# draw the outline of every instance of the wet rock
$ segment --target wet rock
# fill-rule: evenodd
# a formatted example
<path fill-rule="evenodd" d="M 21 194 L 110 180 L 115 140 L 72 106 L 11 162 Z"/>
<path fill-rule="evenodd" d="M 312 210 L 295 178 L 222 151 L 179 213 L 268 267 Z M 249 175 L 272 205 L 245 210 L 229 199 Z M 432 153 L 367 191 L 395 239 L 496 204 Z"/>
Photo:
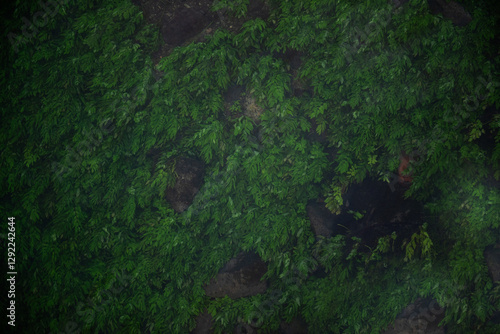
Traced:
<path fill-rule="evenodd" d="M 352 211 L 371 213 L 374 209 L 386 206 L 386 202 L 392 202 L 394 198 L 390 198 L 390 189 L 386 183 L 370 179 L 366 179 L 361 183 L 350 185 L 343 197 L 344 203 L 343 211 L 353 210 Z"/>
<path fill-rule="evenodd" d="M 303 96 L 306 92 L 309 96 L 313 95 L 313 91 L 312 87 L 308 86 L 305 79 L 299 77 L 299 70 L 302 65 L 305 54 L 303 52 L 289 48 L 288 47 L 285 51 L 281 52 L 275 52 L 274 57 L 278 58 L 283 60 L 287 72 L 290 76 L 291 80 L 290 82 L 291 86 L 291 95 L 298 97 Z M 286 93 L 286 97 L 290 97 L 290 93 Z"/>
<path fill-rule="evenodd" d="M 226 296 L 235 299 L 263 293 L 267 290 L 267 281 L 261 281 L 262 276 L 267 272 L 267 266 L 256 253 L 241 253 L 235 258 L 231 259 L 211 281 L 204 289 L 207 296 L 214 298 L 220 298 Z"/>
<path fill-rule="evenodd" d="M 245 91 L 245 86 L 235 84 L 231 84 L 223 95 L 224 103 L 224 112 L 225 116 L 229 119 L 233 119 L 238 118 L 244 115 L 243 111 L 241 109 L 241 102 L 243 95 Z M 240 110 L 235 109 L 234 106 L 237 106 L 239 103 Z"/>
<path fill-rule="evenodd" d="M 325 270 L 325 268 L 320 265 L 316 266 L 318 267 L 312 267 L 311 269 L 312 271 L 311 276 L 316 277 L 314 278 L 320 279 L 324 278 L 328 276 L 328 274 Z M 316 254 L 313 255 L 316 260 L 321 261 L 321 256 L 319 256 Z"/>
<path fill-rule="evenodd" d="M 387 183 L 368 179 L 361 183 L 352 185 L 348 190 L 344 196 L 344 203 L 343 212 L 351 210 L 352 211 L 363 213 L 364 215 L 362 219 L 358 224 L 359 229 L 374 225 L 399 223 L 408 224 L 420 224 L 422 208 L 421 204 L 414 200 L 404 198 L 404 192 L 399 187 L 393 191 Z"/>
<path fill-rule="evenodd" d="M 247 9 L 247 17 L 250 19 L 259 18 L 266 19 L 269 15 L 269 9 L 268 9 L 265 1 L 259 0 L 250 0 Z"/>
<path fill-rule="evenodd" d="M 196 194 L 199 190 L 203 182 L 204 164 L 200 161 L 188 158 L 179 158 L 176 164 L 175 169 L 177 176 L 176 182 L 173 188 L 168 188 L 166 191 L 166 198 L 176 212 L 180 213 L 186 210 L 192 202 Z"/>
<path fill-rule="evenodd" d="M 274 56 L 283 60 L 289 73 L 291 74 L 298 70 L 300 67 L 302 63 L 302 57 L 304 57 L 304 53 L 300 51 L 289 48 L 287 48 L 287 49 L 281 52 L 276 52 L 275 51 Z"/>
<path fill-rule="evenodd" d="M 415 225 L 403 223 L 387 223 L 383 224 L 376 224 L 365 228 L 352 234 L 354 236 L 358 237 L 362 240 L 362 244 L 369 248 L 361 248 L 360 251 L 367 251 L 370 249 L 374 249 L 378 244 L 378 240 L 383 237 L 390 235 L 394 232 L 396 232 L 397 238 L 394 244 L 394 250 L 400 250 L 404 240 L 408 240 L 411 238 L 412 234 L 418 232 L 418 225 Z"/>
<path fill-rule="evenodd" d="M 231 104 L 240 99 L 243 94 L 245 90 L 245 86 L 238 85 L 236 84 L 232 84 L 234 85 L 229 86 L 227 90 L 223 95 L 225 102 Z"/>
<path fill-rule="evenodd" d="M 465 10 L 463 6 L 458 3 L 454 1 L 440 0 L 428 0 L 429 8 L 432 14 L 436 15 L 441 14 L 444 18 L 449 19 L 457 26 L 464 26 L 468 24 L 472 21 L 471 15 Z"/>
<path fill-rule="evenodd" d="M 282 321 L 280 325 L 279 334 L 306 334 L 308 333 L 307 329 L 307 325 L 303 320 L 298 318 L 295 318 L 289 323 Z"/>
<path fill-rule="evenodd" d="M 403 192 L 391 191 L 387 183 L 370 179 L 366 179 L 363 183 L 351 185 L 343 197 L 344 203 L 340 215 L 334 215 L 322 204 L 314 202 L 307 205 L 306 209 L 313 232 L 317 236 L 329 237 L 339 234 L 345 234 L 360 237 L 364 243 L 370 247 L 376 246 L 379 238 L 390 234 L 394 231 L 398 234 L 398 243 L 416 232 L 421 222 L 422 205 L 415 201 L 403 198 Z M 363 215 L 357 219 L 355 213 Z"/>
<path fill-rule="evenodd" d="M 279 330 L 277 330 L 270 333 L 277 334 L 308 334 L 307 328 L 307 324 L 301 318 L 295 318 L 289 323 L 283 320 L 280 324 Z M 241 323 L 237 325 L 237 326 L 234 332 L 236 334 L 255 334 L 259 333 L 259 329 L 252 326 L 248 324 Z"/>
<path fill-rule="evenodd" d="M 260 123 L 260 117 L 264 111 L 264 110 L 258 103 L 254 96 L 248 93 L 243 97 L 242 104 L 242 108 L 245 116 L 246 116 L 253 120 L 256 124 Z"/>
<path fill-rule="evenodd" d="M 436 301 L 428 298 L 426 299 L 419 298 L 413 303 L 407 306 L 397 317 L 393 324 L 388 327 L 382 334 L 399 334 L 403 333 L 408 334 L 445 334 L 445 328 L 437 326 L 444 317 L 444 309 L 439 306 Z"/>
<path fill-rule="evenodd" d="M 489 321 L 491 324 L 496 325 L 500 324 L 500 311 L 496 311 L 490 318 Z"/>
<path fill-rule="evenodd" d="M 347 231 L 343 229 L 335 223 L 337 216 L 331 213 L 323 204 L 313 202 L 306 205 L 306 210 L 310 221 L 311 227 L 313 231 L 316 236 L 331 237 L 331 236 Z"/>
<path fill-rule="evenodd" d="M 244 323 L 239 323 L 236 327 L 233 333 L 236 334 L 258 334 L 258 329 L 248 324 Z"/>
<path fill-rule="evenodd" d="M 492 248 L 494 249 L 489 249 L 484 252 L 484 255 L 489 272 L 491 277 L 494 282 L 500 281 L 500 248 Z M 500 247 L 500 244 L 496 246 Z"/>
<path fill-rule="evenodd" d="M 212 317 L 208 312 L 206 309 L 205 311 L 196 317 L 195 322 L 196 320 L 196 325 L 195 329 L 190 333 L 192 334 L 208 334 L 213 332 L 211 329 L 213 325 Z"/>
<path fill-rule="evenodd" d="M 410 238 L 412 234 L 418 231 L 418 227 L 421 225 L 422 209 L 421 204 L 416 201 L 409 199 L 404 199 L 404 191 L 392 191 L 390 187 L 387 183 L 371 179 L 367 179 L 361 183 L 351 185 L 343 197 L 344 201 L 341 214 L 336 219 L 337 226 L 345 226 L 349 231 L 348 236 L 353 236 L 361 238 L 361 244 L 369 247 L 363 247 L 359 250 L 367 250 L 372 249 L 377 246 L 379 238 L 392 234 L 392 232 L 396 232 L 397 237 L 394 249 L 399 249 L 405 239 Z M 363 215 L 356 220 L 356 213 Z M 350 239 L 347 244 L 352 246 L 353 243 Z"/>
<path fill-rule="evenodd" d="M 205 13 L 194 8 L 181 8 L 176 11 L 170 20 L 166 16 L 163 21 L 168 21 L 163 24 L 161 31 L 165 43 L 174 46 L 179 46 L 191 38 L 199 34 L 210 21 L 210 18 L 205 15 Z"/>
<path fill-rule="evenodd" d="M 320 134 L 318 134 L 317 127 L 318 129 L 318 124 L 315 118 L 310 118 L 312 119 L 308 119 L 311 125 L 311 127 L 307 135 L 307 139 L 311 141 L 316 141 L 320 143 L 325 144 L 324 146 L 327 146 L 328 140 L 327 131 L 325 130 Z"/>
<path fill-rule="evenodd" d="M 409 1 L 410 0 L 392 0 L 392 2 L 394 6 L 396 9 L 400 7 Z"/>
<path fill-rule="evenodd" d="M 255 124 L 260 124 L 260 117 L 264 111 L 264 110 L 259 104 L 254 96 L 250 93 L 245 91 L 245 87 L 238 85 L 231 85 L 228 89 L 223 95 L 225 107 L 225 113 L 226 117 L 234 119 L 243 116 L 250 118 Z M 235 109 L 231 110 L 238 102 L 240 111 L 239 112 Z"/>
<path fill-rule="evenodd" d="M 146 154 L 146 158 L 152 161 L 151 166 L 151 174 L 154 174 L 156 167 L 160 157 L 161 157 L 162 149 L 158 148 L 151 148 Z"/>

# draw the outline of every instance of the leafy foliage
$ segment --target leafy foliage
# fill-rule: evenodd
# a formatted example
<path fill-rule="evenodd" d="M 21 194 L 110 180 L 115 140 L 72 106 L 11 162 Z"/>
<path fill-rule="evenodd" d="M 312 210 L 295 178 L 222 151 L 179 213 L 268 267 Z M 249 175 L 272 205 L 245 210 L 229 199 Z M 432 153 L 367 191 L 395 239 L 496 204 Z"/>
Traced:
<path fill-rule="evenodd" d="M 139 333 L 146 332 L 186 333 L 195 327 L 194 318 L 206 308 L 213 316 L 216 332 L 232 331 L 237 323 L 253 323 L 256 313 L 263 333 L 278 329 L 280 320 L 303 316 L 312 333 L 365 333 L 385 328 L 405 306 L 419 296 L 435 298 L 446 310 L 444 322 L 453 333 L 499 329 L 487 319 L 500 308 L 498 283 L 491 282 L 482 251 L 499 242 L 500 192 L 494 185 L 500 177 L 500 128 L 498 83 L 499 59 L 493 50 L 497 19 L 488 12 L 488 2 L 465 2 L 474 19 L 467 27 L 456 27 L 448 20 L 430 14 L 426 0 L 413 0 L 395 10 L 391 1 L 268 1 L 270 17 L 249 19 L 236 34 L 220 29 L 203 41 L 176 48 L 155 66 L 149 55 L 160 46 L 157 28 L 145 24 L 140 9 L 125 0 L 66 2 L 31 39 L 22 36 L 22 17 L 39 11 L 36 1 L 16 1 L 12 19 L 2 23 L 3 33 L 16 32 L 19 39 L 2 40 L 2 59 L 7 66 L 1 69 L 1 110 L 0 209 L 18 220 L 17 272 L 30 280 L 18 280 L 21 309 L 18 321 L 34 332 L 66 331 Z M 324 196 L 327 208 L 339 214 L 347 187 L 370 176 L 392 183 L 400 152 L 411 152 L 413 182 L 406 195 L 425 202 L 430 218 L 401 250 L 393 249 L 397 235 L 384 236 L 369 254 L 355 247 L 361 242 L 341 235 L 315 240 L 305 210 L 308 201 Z M 256 251 L 267 264 L 270 287 L 265 294 L 234 300 L 229 298 L 209 299 L 202 289 L 226 262 L 241 251 Z M 175 160 L 182 156 L 198 157 L 207 165 L 203 184 L 189 208 L 182 214 L 176 213 L 163 194 L 176 183 Z M 227 106 L 224 97 L 234 84 L 245 87 L 245 96 L 254 101 L 258 116 L 248 114 L 243 98 Z M 244 19 L 249 1 L 223 0 L 214 7 Z M 292 72 L 286 52 L 301 54 L 301 65 Z M 304 94 L 293 93 L 299 81 L 304 87 Z M 321 267 L 325 276 L 309 275 Z M 312 140 L 314 134 L 324 137 L 324 143 Z"/>

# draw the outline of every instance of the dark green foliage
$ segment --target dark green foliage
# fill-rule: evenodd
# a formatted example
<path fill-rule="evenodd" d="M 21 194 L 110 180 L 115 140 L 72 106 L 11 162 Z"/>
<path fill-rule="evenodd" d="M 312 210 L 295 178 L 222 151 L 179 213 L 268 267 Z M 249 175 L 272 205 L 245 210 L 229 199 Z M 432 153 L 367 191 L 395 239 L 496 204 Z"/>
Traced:
<path fill-rule="evenodd" d="M 395 11 L 391 1 L 269 1 L 270 17 L 247 20 L 237 34 L 220 29 L 204 41 L 176 48 L 155 67 L 149 55 L 160 45 L 157 29 L 144 23 L 141 11 L 127 0 L 66 2 L 31 39 L 12 45 L 8 38 L 2 41 L 1 104 L 0 209 L 7 215 L 16 217 L 19 322 L 34 332 L 51 332 L 185 333 L 194 328 L 194 318 L 206 308 L 213 316 L 216 332 L 231 332 L 238 323 L 255 323 L 254 314 L 263 333 L 278 329 L 280 321 L 300 316 L 307 321 L 311 333 L 371 333 L 386 327 L 403 308 L 420 296 L 434 298 L 447 310 L 444 321 L 451 333 L 497 330 L 487 319 L 500 307 L 500 291 L 488 274 L 482 251 L 499 241 L 500 191 L 492 185 L 500 178 L 500 127 L 499 106 L 499 58 L 492 45 L 498 18 L 490 15 L 484 2 L 465 2 L 474 19 L 466 27 L 456 27 L 448 20 L 431 15 L 425 0 L 412 0 Z M 366 252 L 359 241 L 340 235 L 316 241 L 306 215 L 306 203 L 323 196 L 330 211 L 339 212 L 346 187 L 370 176 L 393 183 L 401 152 L 412 152 L 412 184 L 406 195 L 425 201 L 430 216 L 401 252 L 393 247 L 395 235 L 380 239 L 377 247 Z M 202 289 L 226 262 L 241 251 L 255 251 L 268 266 L 269 288 L 265 294 L 239 299 L 209 299 Z M 182 156 L 198 158 L 206 164 L 204 181 L 191 206 L 180 215 L 165 200 L 165 191 L 176 183 L 175 163 Z M 23 16 L 31 17 L 39 8 L 35 1 L 17 1 L 13 17 L 2 23 L 2 32 L 21 34 Z M 244 19 L 249 1 L 218 1 L 217 9 L 226 8 Z M 226 106 L 223 96 L 235 85 L 246 87 L 241 98 Z M 294 74 L 283 52 L 301 52 L 301 65 Z M 293 92 L 298 81 L 305 87 L 302 96 Z M 310 140 L 314 132 L 325 137 L 325 143 Z M 309 275 L 322 267 L 327 277 Z M 257 111 L 251 115 L 248 100 Z M 153 71 L 163 72 L 158 80 Z"/>

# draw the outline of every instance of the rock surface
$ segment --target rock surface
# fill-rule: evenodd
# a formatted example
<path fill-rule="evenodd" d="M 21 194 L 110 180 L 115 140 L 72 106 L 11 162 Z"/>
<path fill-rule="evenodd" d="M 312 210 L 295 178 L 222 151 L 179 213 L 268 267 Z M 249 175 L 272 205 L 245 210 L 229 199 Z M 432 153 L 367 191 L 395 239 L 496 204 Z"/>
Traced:
<path fill-rule="evenodd" d="M 344 203 L 341 214 L 335 216 L 322 204 L 314 202 L 308 204 L 306 208 L 312 230 L 316 236 L 330 237 L 339 234 L 346 234 L 360 237 L 365 244 L 371 247 L 376 246 L 378 237 L 391 234 L 394 230 L 398 235 L 398 241 L 408 237 L 416 231 L 421 221 L 422 206 L 417 202 L 412 200 L 404 199 L 402 190 L 392 191 L 387 183 L 368 179 L 361 183 L 351 185 L 343 197 Z M 354 211 L 363 214 L 362 218 L 355 220 Z"/>
<path fill-rule="evenodd" d="M 211 329 L 213 325 L 212 317 L 208 312 L 206 309 L 205 311 L 197 316 L 195 320 L 196 322 L 196 327 L 192 332 L 191 330 L 191 334 L 206 334 L 214 332 Z"/>
<path fill-rule="evenodd" d="M 485 251 L 484 254 L 485 258 L 491 278 L 492 278 L 493 282 L 497 282 L 500 281 L 500 243 L 497 248 L 490 249 Z"/>
<path fill-rule="evenodd" d="M 210 21 L 210 17 L 200 10 L 193 8 L 181 8 L 175 12 L 173 16 L 170 20 L 166 21 L 161 30 L 164 41 L 168 44 L 174 46 L 178 46 L 182 44 L 186 41 L 202 32 L 205 27 Z"/>
<path fill-rule="evenodd" d="M 284 321 L 281 322 L 279 331 L 276 333 L 283 334 L 306 334 L 308 333 L 307 329 L 307 325 L 303 320 L 298 318 L 294 318 L 290 323 L 288 323 Z"/>
<path fill-rule="evenodd" d="M 468 24 L 472 21 L 471 15 L 466 11 L 462 5 L 454 1 L 440 0 L 428 0 L 428 4 L 432 14 L 436 15 L 441 14 L 445 18 L 451 20 L 454 25 L 459 26 L 464 26 Z"/>
<path fill-rule="evenodd" d="M 204 164 L 200 161 L 189 158 L 179 158 L 176 164 L 175 169 L 177 176 L 176 182 L 173 188 L 168 188 L 166 191 L 166 198 L 176 212 L 180 213 L 186 210 L 192 202 L 196 194 L 199 190 L 203 182 Z"/>
<path fill-rule="evenodd" d="M 310 221 L 311 227 L 313 231 L 316 236 L 330 237 L 335 235 L 346 231 L 344 228 L 343 232 L 335 222 L 337 216 L 333 214 L 323 205 L 319 203 L 314 202 L 307 204 L 306 210 Z"/>
<path fill-rule="evenodd" d="M 260 258 L 257 254 L 251 253 L 240 253 L 238 256 L 230 260 L 215 277 L 210 282 L 204 289 L 207 296 L 214 298 L 219 298 L 227 296 L 234 299 L 251 296 L 265 292 L 267 288 L 267 281 L 261 281 L 262 276 L 267 272 L 267 266 Z"/>
<path fill-rule="evenodd" d="M 391 325 L 381 334 L 403 334 L 444 334 L 446 329 L 437 325 L 444 317 L 445 310 L 439 306 L 435 300 L 418 298 L 414 303 L 407 306 L 397 317 L 393 325 Z"/>

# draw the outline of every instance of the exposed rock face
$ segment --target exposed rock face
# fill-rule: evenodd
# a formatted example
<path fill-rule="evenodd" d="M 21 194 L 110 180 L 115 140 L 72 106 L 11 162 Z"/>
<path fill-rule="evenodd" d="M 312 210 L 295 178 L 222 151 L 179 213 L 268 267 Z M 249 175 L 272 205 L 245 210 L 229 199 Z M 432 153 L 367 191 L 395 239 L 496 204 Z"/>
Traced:
<path fill-rule="evenodd" d="M 308 333 L 307 329 L 307 325 L 303 320 L 298 318 L 295 318 L 289 323 L 282 321 L 280 325 L 279 334 L 306 334 Z"/>
<path fill-rule="evenodd" d="M 421 205 L 416 201 L 404 199 L 402 190 L 391 191 L 389 185 L 383 182 L 368 179 L 360 184 L 351 185 L 343 197 L 344 203 L 341 214 L 337 215 L 332 214 L 323 204 L 315 203 L 309 203 L 306 208 L 312 230 L 316 236 L 331 237 L 338 234 L 345 234 L 362 238 L 362 243 L 372 248 L 376 246 L 379 238 L 388 235 L 395 231 L 398 236 L 396 245 L 401 244 L 404 239 L 409 237 L 416 232 L 421 221 Z M 363 218 L 356 220 L 351 212 L 363 213 Z"/>
<path fill-rule="evenodd" d="M 366 179 L 361 183 L 349 185 L 349 188 L 343 196 L 344 204 L 342 212 L 345 212 L 349 210 L 360 212 L 365 211 L 365 219 L 372 216 L 377 211 L 390 207 L 395 208 L 400 204 L 400 200 L 396 201 L 397 196 L 391 192 L 387 183 L 370 179 Z"/>
<path fill-rule="evenodd" d="M 360 184 L 351 186 L 345 196 L 345 201 L 346 209 L 364 213 L 363 218 L 357 222 L 347 221 L 343 224 L 351 228 L 351 234 L 361 238 L 363 244 L 371 248 L 376 247 L 379 238 L 396 231 L 397 237 L 395 249 L 400 249 L 400 246 L 405 238 L 409 238 L 413 233 L 417 231 L 421 221 L 421 213 L 422 209 L 420 204 L 414 200 L 404 199 L 404 192 L 400 191 L 399 186 L 395 191 L 391 191 L 388 184 L 380 181 L 367 180 Z"/>
<path fill-rule="evenodd" d="M 277 58 L 281 59 L 284 63 L 288 73 L 291 78 L 291 87 L 292 95 L 299 97 L 303 95 L 306 91 L 312 95 L 312 88 L 307 86 L 304 80 L 299 77 L 299 70 L 303 63 L 302 58 L 306 55 L 301 51 L 295 50 L 288 47 L 285 51 L 281 52 L 275 52 L 274 55 Z"/>
<path fill-rule="evenodd" d="M 465 10 L 463 6 L 458 3 L 454 1 L 438 0 L 428 0 L 428 4 L 431 11 L 434 15 L 442 14 L 444 18 L 450 19 L 454 25 L 460 26 L 464 26 L 471 22 L 472 18 L 470 14 Z"/>
<path fill-rule="evenodd" d="M 370 248 L 362 248 L 359 250 L 364 250 L 373 249 L 377 246 L 379 238 L 389 235 L 396 231 L 397 238 L 394 244 L 394 249 L 399 251 L 403 244 L 403 240 L 408 240 L 411 238 L 412 234 L 418 231 L 418 226 L 410 224 L 404 223 L 388 223 L 386 224 L 376 224 L 365 228 L 355 233 L 354 236 L 361 238 L 363 245 L 364 245 Z"/>
<path fill-rule="evenodd" d="M 209 311 L 205 310 L 204 313 L 199 314 L 195 319 L 196 323 L 196 327 L 192 332 L 191 330 L 191 334 L 206 334 L 214 332 L 211 329 L 213 325 L 212 316 L 207 312 Z"/>
<path fill-rule="evenodd" d="M 252 17 L 258 17 L 264 19 L 268 18 L 269 12 L 269 11 L 266 5 L 266 2 L 262 0 L 250 0 L 247 9 L 247 16 Z"/>
<path fill-rule="evenodd" d="M 399 8 L 400 7 L 409 1 L 410 0 L 392 0 L 393 4 L 394 4 L 395 8 Z"/>
<path fill-rule="evenodd" d="M 251 325 L 244 323 L 239 323 L 236 327 L 233 333 L 236 334 L 258 334 L 258 329 L 251 326 Z"/>
<path fill-rule="evenodd" d="M 403 333 L 408 334 L 445 334 L 445 328 L 437 326 L 444 317 L 444 309 L 439 306 L 435 300 L 418 298 L 414 303 L 407 306 L 397 317 L 393 325 L 390 325 L 386 330 L 381 333 L 386 334 L 399 334 Z"/>
<path fill-rule="evenodd" d="M 307 135 L 307 139 L 311 141 L 316 141 L 325 145 L 325 151 L 329 150 L 332 151 L 332 149 L 336 151 L 336 147 L 326 147 L 328 143 L 328 131 L 326 130 L 322 131 L 322 133 L 318 135 L 317 129 L 319 125 L 318 124 L 317 120 L 313 118 L 307 120 L 311 123 L 311 127 Z"/>
<path fill-rule="evenodd" d="M 454 25 L 459 26 L 464 26 L 468 24 L 472 21 L 471 15 L 465 10 L 463 6 L 455 1 L 441 0 L 427 0 L 430 11 L 434 15 L 442 14 L 444 18 L 451 20 Z M 408 0 L 391 0 L 393 4 L 395 9 L 397 9 L 410 1 Z"/>
<path fill-rule="evenodd" d="M 175 12 L 171 20 L 162 26 L 162 35 L 165 42 L 166 43 L 173 46 L 178 46 L 193 37 L 199 34 L 210 21 L 210 17 L 206 16 L 204 12 L 193 8 L 182 8 Z"/>
<path fill-rule="evenodd" d="M 260 124 L 260 117 L 264 111 L 264 109 L 259 105 L 254 97 L 250 94 L 246 94 L 244 98 L 243 97 L 242 105 L 245 116 L 246 116 L 250 118 L 255 122 Z"/>
<path fill-rule="evenodd" d="M 420 220 L 421 206 L 417 201 L 403 198 L 404 192 L 403 187 L 397 187 L 392 192 L 390 186 L 385 182 L 368 179 L 361 183 L 352 185 L 344 195 L 344 203 L 343 212 L 350 210 L 358 212 L 364 212 L 364 217 L 357 225 L 362 228 L 378 224 L 401 223 L 416 223 Z"/>
<path fill-rule="evenodd" d="M 264 108 L 261 107 L 254 96 L 250 92 L 246 91 L 244 86 L 236 85 L 235 84 L 230 86 L 223 96 L 224 97 L 225 111 L 225 115 L 230 118 L 234 119 L 243 116 L 250 118 L 256 124 L 260 124 L 260 117 L 264 111 Z M 235 105 L 236 101 L 238 103 L 240 108 L 240 112 L 231 111 L 231 108 Z"/>
<path fill-rule="evenodd" d="M 289 324 L 283 320 L 280 324 L 280 328 L 278 330 L 271 332 L 274 334 L 308 334 L 307 328 L 307 324 L 303 320 L 298 318 L 294 318 Z M 234 334 L 255 334 L 259 333 L 259 329 L 252 326 L 248 324 L 241 323 L 237 325 Z"/>
<path fill-rule="evenodd" d="M 207 296 L 214 298 L 220 298 L 226 296 L 235 299 L 259 294 L 265 292 L 267 288 L 267 281 L 261 281 L 262 276 L 267 272 L 267 265 L 261 260 L 259 256 L 253 253 L 240 253 L 237 257 L 230 260 L 218 274 L 215 278 L 212 279 L 208 285 L 204 289 Z"/>
<path fill-rule="evenodd" d="M 170 203 L 176 212 L 180 213 L 186 210 L 192 202 L 196 194 L 199 190 L 202 184 L 204 169 L 204 164 L 200 161 L 188 158 L 180 158 L 176 164 L 175 171 L 178 177 L 177 178 L 174 188 L 168 188 L 166 191 L 166 198 Z"/>
<path fill-rule="evenodd" d="M 491 277 L 494 283 L 495 282 L 500 281 L 500 248 L 495 248 L 487 250 L 484 253 L 485 258 L 489 271 Z M 500 244 L 496 246 L 500 247 Z"/>
<path fill-rule="evenodd" d="M 346 232 L 345 228 L 343 231 L 335 224 L 335 220 L 337 216 L 331 213 L 324 205 L 314 202 L 307 205 L 306 209 L 308 216 L 310 220 L 311 227 L 315 235 L 318 236 L 330 237 L 334 235 L 342 232 Z"/>

